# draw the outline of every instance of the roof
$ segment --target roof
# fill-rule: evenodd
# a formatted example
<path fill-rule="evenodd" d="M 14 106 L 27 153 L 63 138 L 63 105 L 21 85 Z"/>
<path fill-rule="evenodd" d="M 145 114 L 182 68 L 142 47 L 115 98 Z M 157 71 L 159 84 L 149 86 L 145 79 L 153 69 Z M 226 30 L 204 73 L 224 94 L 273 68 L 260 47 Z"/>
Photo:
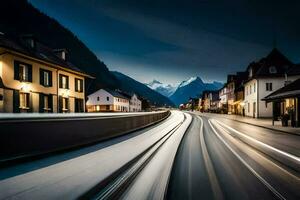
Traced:
<path fill-rule="evenodd" d="M 106 91 L 112 95 L 112 96 L 125 99 L 129 99 L 132 98 L 128 96 L 121 93 L 121 92 L 109 89 L 103 89 Z"/>
<path fill-rule="evenodd" d="M 41 43 L 36 40 L 35 41 L 35 47 L 33 48 L 28 46 L 21 38 L 22 37 L 9 36 L 5 34 L 0 34 L 0 47 L 3 47 L 31 57 L 57 65 L 64 68 L 89 76 L 89 75 L 78 68 L 70 62 L 61 58 L 55 54 L 54 50 Z"/>
<path fill-rule="evenodd" d="M 300 64 L 297 64 L 293 66 L 287 71 L 287 75 L 289 76 L 294 75 L 300 75 Z"/>
<path fill-rule="evenodd" d="M 253 73 L 252 77 L 248 77 L 250 78 L 249 80 L 260 77 L 278 77 L 285 76 L 283 75 L 295 65 L 285 56 L 277 49 L 275 47 L 267 56 L 261 59 L 258 62 L 254 62 L 250 63 L 247 69 L 248 73 L 252 68 L 252 73 Z"/>
<path fill-rule="evenodd" d="M 300 96 L 300 79 L 298 79 L 293 82 L 275 91 L 264 98 L 262 100 L 266 101 L 270 101 L 279 100 L 280 99 L 293 97 Z"/>

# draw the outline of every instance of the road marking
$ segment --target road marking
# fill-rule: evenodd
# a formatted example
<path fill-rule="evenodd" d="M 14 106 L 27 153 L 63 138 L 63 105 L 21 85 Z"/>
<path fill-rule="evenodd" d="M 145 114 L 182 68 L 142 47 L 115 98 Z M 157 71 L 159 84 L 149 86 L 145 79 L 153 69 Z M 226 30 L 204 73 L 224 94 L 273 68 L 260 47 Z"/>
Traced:
<path fill-rule="evenodd" d="M 219 135 L 213 126 L 210 119 L 208 120 L 210 127 L 211 127 L 213 131 L 216 135 L 230 151 L 247 167 L 259 180 L 269 189 L 280 199 L 285 200 L 285 198 L 271 185 L 261 176 L 241 157 L 236 151 L 232 149 L 230 145 Z"/>
<path fill-rule="evenodd" d="M 224 197 L 221 189 L 216 175 L 214 169 L 213 165 L 208 153 L 208 150 L 207 150 L 204 138 L 203 129 L 203 121 L 201 117 L 200 116 L 196 116 L 200 119 L 201 123 L 200 132 L 200 140 L 201 148 L 204 159 L 205 166 L 206 168 L 212 188 L 215 199 L 220 199 L 218 200 L 224 199 Z"/>
<path fill-rule="evenodd" d="M 289 158 L 298 162 L 299 164 L 300 162 L 300 158 L 296 156 L 291 154 L 278 149 L 262 142 L 251 137 L 247 135 L 246 134 L 239 131 L 217 120 L 213 120 L 215 121 L 221 125 L 222 127 L 222 125 L 236 133 L 254 142 L 267 148 L 280 154 Z"/>

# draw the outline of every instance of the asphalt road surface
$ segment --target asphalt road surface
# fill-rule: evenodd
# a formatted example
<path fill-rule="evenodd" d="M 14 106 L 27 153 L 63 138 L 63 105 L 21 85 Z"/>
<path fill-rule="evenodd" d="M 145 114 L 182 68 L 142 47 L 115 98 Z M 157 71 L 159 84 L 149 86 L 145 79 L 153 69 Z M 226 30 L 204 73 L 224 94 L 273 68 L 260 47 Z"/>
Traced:
<path fill-rule="evenodd" d="M 276 199 L 300 199 L 300 136 L 287 134 L 225 119 L 217 116 L 197 113 L 185 113 L 173 110 L 170 117 L 160 123 L 139 131 L 94 145 L 32 161 L 0 168 L 0 199 L 155 199 Z"/>

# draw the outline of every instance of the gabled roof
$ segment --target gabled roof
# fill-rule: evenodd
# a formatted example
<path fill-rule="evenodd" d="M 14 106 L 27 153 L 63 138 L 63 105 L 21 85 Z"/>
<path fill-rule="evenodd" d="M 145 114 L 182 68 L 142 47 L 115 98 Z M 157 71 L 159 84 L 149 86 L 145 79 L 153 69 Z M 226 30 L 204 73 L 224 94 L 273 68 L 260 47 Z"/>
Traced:
<path fill-rule="evenodd" d="M 132 97 L 128 97 L 128 96 L 121 93 L 117 91 L 109 89 L 103 89 L 106 91 L 112 95 L 112 96 L 125 99 L 129 99 Z"/>
<path fill-rule="evenodd" d="M 300 75 L 300 64 L 297 64 L 293 66 L 287 71 L 287 75 L 289 76 L 294 75 Z"/>
<path fill-rule="evenodd" d="M 279 100 L 277 99 L 287 98 L 291 97 L 300 96 L 300 79 L 297 79 L 297 80 L 275 91 L 264 98 L 262 100 L 266 101 Z"/>
<path fill-rule="evenodd" d="M 254 62 L 250 63 L 247 69 L 248 72 L 252 69 L 253 76 L 249 78 L 266 77 L 273 77 L 284 76 L 284 75 L 294 64 L 285 56 L 277 49 L 275 47 L 267 56 L 259 60 L 258 62 Z"/>
<path fill-rule="evenodd" d="M 25 42 L 19 37 L 13 36 L 9 36 L 5 34 L 0 34 L 0 47 L 6 48 L 17 52 L 34 58 L 37 59 L 48 62 L 52 64 L 57 65 L 64 68 L 87 75 L 88 77 L 88 74 L 84 72 L 72 64 L 72 63 L 65 60 L 56 55 L 54 51 L 50 48 L 35 40 L 35 46 L 36 47 L 32 48 L 25 44 Z"/>

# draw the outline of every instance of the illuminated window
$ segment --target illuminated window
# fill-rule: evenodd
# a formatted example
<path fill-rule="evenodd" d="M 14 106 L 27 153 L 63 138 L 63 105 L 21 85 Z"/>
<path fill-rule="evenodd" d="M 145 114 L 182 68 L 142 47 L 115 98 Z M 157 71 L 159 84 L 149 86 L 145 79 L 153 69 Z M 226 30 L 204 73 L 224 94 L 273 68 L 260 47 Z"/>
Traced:
<path fill-rule="evenodd" d="M 20 80 L 23 81 L 27 81 L 28 79 L 28 66 L 24 65 L 25 64 L 21 64 L 19 65 L 20 69 L 19 67 L 20 73 Z"/>
<path fill-rule="evenodd" d="M 20 93 L 20 108 L 25 109 L 25 108 L 29 108 L 29 93 Z"/>
<path fill-rule="evenodd" d="M 65 89 L 69 89 L 69 81 L 68 76 L 67 76 L 60 74 L 59 79 L 59 84 L 60 88 Z"/>

